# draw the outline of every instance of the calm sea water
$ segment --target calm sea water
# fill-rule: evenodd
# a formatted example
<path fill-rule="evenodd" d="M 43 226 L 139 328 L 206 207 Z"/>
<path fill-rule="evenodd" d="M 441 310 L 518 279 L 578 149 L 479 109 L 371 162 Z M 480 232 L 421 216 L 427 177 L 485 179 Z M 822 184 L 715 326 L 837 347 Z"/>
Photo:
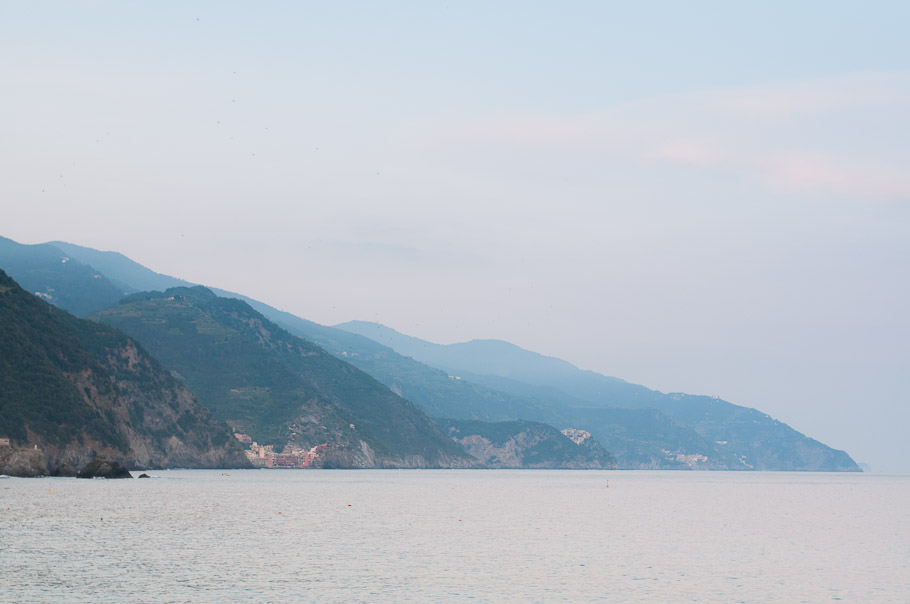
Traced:
<path fill-rule="evenodd" d="M 65 602 L 675 602 L 910 602 L 910 477 L 831 474 L 546 471 L 252 471 L 154 471 L 152 480 L 0 479 L 0 602 L 54 603 Z"/>

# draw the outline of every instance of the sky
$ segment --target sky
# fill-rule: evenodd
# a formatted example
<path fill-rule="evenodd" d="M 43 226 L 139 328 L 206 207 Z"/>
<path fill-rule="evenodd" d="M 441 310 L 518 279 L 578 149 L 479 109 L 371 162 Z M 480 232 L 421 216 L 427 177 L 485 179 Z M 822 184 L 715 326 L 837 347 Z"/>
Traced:
<path fill-rule="evenodd" d="M 123 253 L 155 271 L 245 294 L 321 324 L 367 319 L 440 344 L 492 337 L 659 390 L 714 395 L 761 410 L 883 472 L 910 472 L 905 435 L 910 416 L 910 64 L 910 4 L 903 2 L 519 2 L 489 0 L 449 2 L 3 2 L 0 8 L 0 234 L 25 244 L 57 240 Z"/>

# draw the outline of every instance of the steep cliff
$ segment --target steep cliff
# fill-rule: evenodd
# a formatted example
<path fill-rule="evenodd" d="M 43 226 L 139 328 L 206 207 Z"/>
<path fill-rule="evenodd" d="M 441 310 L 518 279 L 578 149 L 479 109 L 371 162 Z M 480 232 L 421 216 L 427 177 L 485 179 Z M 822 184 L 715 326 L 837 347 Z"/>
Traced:
<path fill-rule="evenodd" d="M 197 403 L 190 391 L 131 339 L 114 328 L 77 318 L 28 294 L 0 269 L 0 437 L 10 438 L 12 450 L 37 447 L 49 472 L 61 465 L 79 468 L 100 453 L 131 468 L 196 467 L 248 467 L 248 462 L 226 425 L 216 420 L 209 411 Z"/>

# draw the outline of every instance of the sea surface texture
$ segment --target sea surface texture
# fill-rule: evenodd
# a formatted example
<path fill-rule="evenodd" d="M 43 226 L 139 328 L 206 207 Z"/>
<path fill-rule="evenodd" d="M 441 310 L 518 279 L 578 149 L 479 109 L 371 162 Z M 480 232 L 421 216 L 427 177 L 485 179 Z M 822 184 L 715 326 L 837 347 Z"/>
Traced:
<path fill-rule="evenodd" d="M 805 602 L 910 603 L 910 478 L 855 474 L 551 471 L 250 471 L 153 471 L 151 480 L 0 479 L 0 602 L 14 603 L 417 602 Z"/>

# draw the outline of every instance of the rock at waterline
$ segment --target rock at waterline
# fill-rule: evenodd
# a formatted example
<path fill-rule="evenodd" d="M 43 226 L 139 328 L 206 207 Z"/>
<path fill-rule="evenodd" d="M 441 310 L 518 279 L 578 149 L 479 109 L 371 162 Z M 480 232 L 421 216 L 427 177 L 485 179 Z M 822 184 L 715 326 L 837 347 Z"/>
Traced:
<path fill-rule="evenodd" d="M 144 473 L 143 473 L 139 475 L 138 478 L 143 479 L 143 478 L 147 479 L 151 477 L 148 474 Z"/>
<path fill-rule="evenodd" d="M 73 466 L 66 462 L 64 462 L 56 466 L 51 469 L 49 475 L 55 477 L 74 477 L 78 475 L 77 470 Z"/>
<path fill-rule="evenodd" d="M 127 478 L 133 478 L 128 470 L 117 462 L 108 459 L 102 456 L 97 456 L 78 473 L 77 478 L 108 478 L 112 479 Z"/>

